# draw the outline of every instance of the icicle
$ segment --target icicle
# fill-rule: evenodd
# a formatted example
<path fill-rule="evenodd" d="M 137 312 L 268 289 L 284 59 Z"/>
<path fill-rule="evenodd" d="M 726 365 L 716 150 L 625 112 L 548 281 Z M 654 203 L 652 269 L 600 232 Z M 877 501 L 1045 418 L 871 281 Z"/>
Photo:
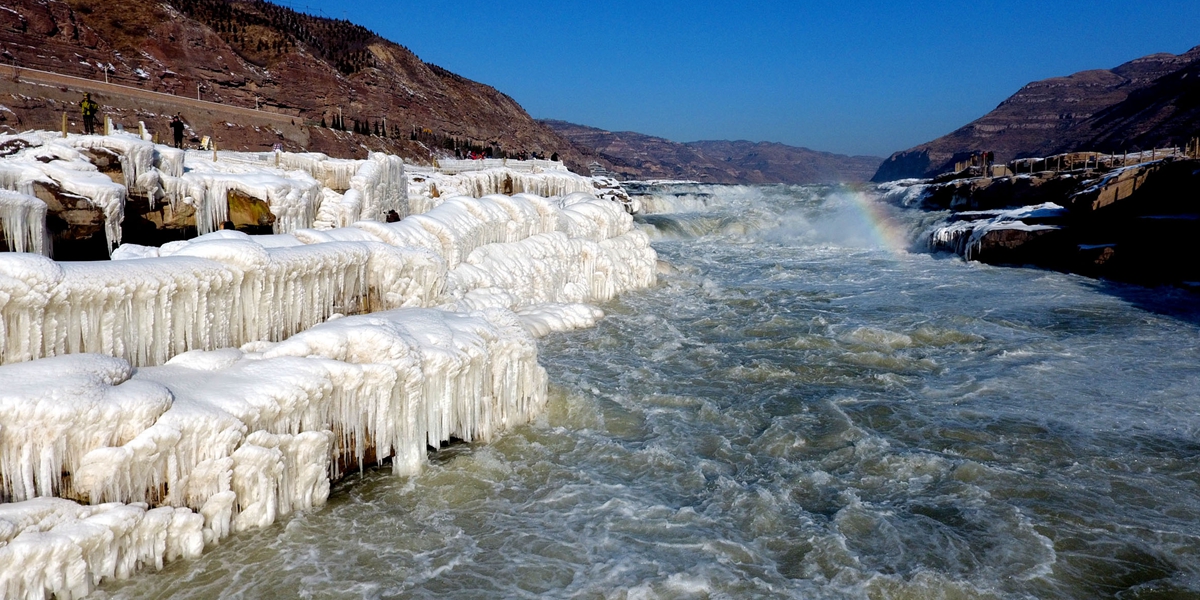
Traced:
<path fill-rule="evenodd" d="M 341 471 L 392 458 L 395 473 L 415 473 L 422 465 L 427 447 L 454 438 L 481 442 L 540 413 L 546 400 L 546 374 L 539 365 L 533 334 L 591 325 L 603 313 L 582 303 L 601 301 L 630 288 L 654 283 L 656 259 L 646 237 L 615 204 L 588 197 L 550 199 L 522 195 L 451 199 L 425 214 L 388 224 L 365 220 L 344 230 L 297 229 L 294 235 L 258 237 L 223 231 L 160 247 L 157 258 L 60 265 L 34 255 L 0 256 L 0 350 L 5 360 L 28 360 L 40 355 L 98 351 L 127 359 L 81 354 L 0 367 L 0 380 L 21 382 L 0 391 L 0 421 L 31 424 L 18 431 L 0 427 L 0 477 L 7 500 L 55 493 L 102 505 L 0 503 L 0 586 L 70 597 L 86 594 L 100 579 L 126 577 L 135 569 L 194 554 L 234 531 L 263 526 L 290 512 L 321 505 Z M 7 526 L 6 507 L 24 515 L 58 511 L 36 531 Z M 116 253 L 123 257 L 151 253 L 133 248 Z M 47 580 L 29 573 L 60 573 Z"/>
<path fill-rule="evenodd" d="M 0 229 L 10 252 L 32 252 L 49 255 L 49 237 L 46 231 L 46 204 L 38 198 L 28 195 L 14 192 L 0 191 Z"/>

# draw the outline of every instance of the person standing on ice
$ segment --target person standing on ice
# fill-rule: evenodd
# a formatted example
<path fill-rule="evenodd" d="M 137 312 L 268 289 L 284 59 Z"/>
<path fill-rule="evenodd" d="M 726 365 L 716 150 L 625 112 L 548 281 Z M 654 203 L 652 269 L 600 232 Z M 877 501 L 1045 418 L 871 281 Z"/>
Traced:
<path fill-rule="evenodd" d="M 182 148 L 183 137 L 185 126 L 178 112 L 172 119 L 170 126 L 173 132 L 174 148 Z"/>
<path fill-rule="evenodd" d="M 85 92 L 83 100 L 80 105 L 84 126 L 84 133 L 87 135 L 94 135 L 95 116 L 99 107 L 97 103 L 90 98 L 90 93 Z"/>

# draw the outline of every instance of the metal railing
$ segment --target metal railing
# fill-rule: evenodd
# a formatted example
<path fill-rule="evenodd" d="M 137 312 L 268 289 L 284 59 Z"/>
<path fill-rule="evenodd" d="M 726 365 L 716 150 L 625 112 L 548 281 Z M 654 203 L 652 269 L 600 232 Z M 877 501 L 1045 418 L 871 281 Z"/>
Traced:
<path fill-rule="evenodd" d="M 1037 173 L 1054 173 L 1084 170 L 1109 170 L 1153 162 L 1167 158 L 1193 158 L 1200 159 L 1200 137 L 1190 141 L 1184 148 L 1174 147 L 1157 148 L 1147 151 L 1116 153 L 1076 152 L 1060 154 L 1046 157 L 1035 157 L 1016 159 L 1004 164 L 986 164 L 978 154 L 969 160 L 956 162 L 954 173 L 968 172 L 988 177 L 998 177 Z"/>

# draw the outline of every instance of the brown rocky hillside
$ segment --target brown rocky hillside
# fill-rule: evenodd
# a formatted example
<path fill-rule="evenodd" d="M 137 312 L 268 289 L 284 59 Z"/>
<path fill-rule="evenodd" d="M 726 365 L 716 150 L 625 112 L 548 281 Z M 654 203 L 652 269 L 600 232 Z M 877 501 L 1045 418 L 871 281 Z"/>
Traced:
<path fill-rule="evenodd" d="M 5 81 L 0 100 L 9 110 L 0 112 L 0 129 L 57 128 L 63 111 L 76 118 L 78 108 L 48 99 L 34 87 L 19 88 L 22 70 L 41 70 L 103 81 L 107 69 L 110 82 L 192 98 L 199 94 L 205 100 L 286 115 L 295 126 L 282 129 L 257 126 L 280 121 L 277 117 L 260 123 L 188 122 L 196 135 L 212 133 L 228 148 L 265 149 L 280 141 L 289 149 L 319 150 L 335 156 L 362 156 L 364 148 L 386 150 L 410 157 L 427 159 L 436 151 L 459 145 L 496 153 L 557 152 L 577 169 L 590 160 L 548 128 L 532 119 L 513 99 L 489 86 L 464 78 L 421 60 L 404 47 L 349 22 L 311 16 L 259 0 L 6 0 L 0 12 L 0 60 L 14 67 L 15 81 Z M 126 93 L 105 93 L 98 98 L 105 110 L 128 127 L 143 119 L 153 128 L 165 128 L 163 111 L 148 111 Z M 319 128 L 322 121 L 331 126 L 340 109 L 346 132 Z M 60 94 L 84 89 L 59 85 Z M 351 133 L 357 120 L 364 133 Z M 181 106 L 187 120 L 189 106 Z"/>
<path fill-rule="evenodd" d="M 956 162 L 976 151 L 994 151 L 997 161 L 1078 151 L 1120 152 L 1183 144 L 1200 133 L 1200 46 L 1180 55 L 1161 53 L 1137 59 L 1110 70 L 1094 70 L 1030 83 L 983 117 L 943 137 L 892 155 L 879 169 L 872 180 L 885 181 L 911 177 L 928 177 L 951 170 Z"/>
<path fill-rule="evenodd" d="M 867 181 L 881 162 L 880 157 L 839 155 L 776 143 L 740 141 L 702 141 L 683 143 L 633 132 L 615 132 L 554 120 L 541 121 L 578 146 L 596 153 L 620 176 L 627 179 L 669 179 L 742 184 L 785 183 L 795 184 Z"/>

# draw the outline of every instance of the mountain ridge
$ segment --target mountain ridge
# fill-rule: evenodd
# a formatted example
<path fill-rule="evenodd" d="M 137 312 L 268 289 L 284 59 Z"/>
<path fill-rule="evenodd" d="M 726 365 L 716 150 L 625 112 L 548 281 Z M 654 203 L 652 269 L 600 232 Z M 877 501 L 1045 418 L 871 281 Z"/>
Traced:
<path fill-rule="evenodd" d="M 1200 128 L 1200 78 L 1186 76 L 1200 65 L 1200 45 L 1182 54 L 1157 53 L 1137 58 L 1110 69 L 1094 69 L 1028 83 L 990 112 L 944 136 L 893 154 L 883 162 L 871 181 L 885 181 L 913 177 L 929 177 L 951 170 L 955 163 L 978 151 L 992 151 L 1000 163 L 1017 158 L 1090 150 L 1105 152 L 1132 151 L 1170 144 L 1184 144 Z M 1158 109 L 1148 113 L 1150 105 Z"/>
<path fill-rule="evenodd" d="M 882 161 L 880 157 L 843 155 L 787 145 L 777 142 L 755 142 L 747 140 L 702 140 L 684 143 L 630 131 L 611 131 L 560 120 L 544 119 L 540 121 L 585 151 L 591 151 L 604 160 L 605 166 L 618 175 L 627 179 L 682 179 L 713 183 L 750 184 L 784 183 L 797 184 L 866 181 Z"/>
<path fill-rule="evenodd" d="M 318 17 L 260 0 L 126 0 L 104 4 L 91 0 L 10 0 L 0 12 L 0 59 L 15 66 L 92 79 L 185 96 L 290 115 L 307 129 L 281 139 L 240 122 L 240 132 L 217 123 L 188 123 L 201 133 L 215 135 L 227 148 L 263 149 L 281 141 L 290 149 L 316 150 L 335 156 L 361 156 L 363 147 L 423 160 L 461 148 L 498 153 L 557 153 L 578 171 L 590 160 L 552 131 L 534 120 L 515 100 L 491 86 L 471 80 L 420 59 L 407 48 L 348 21 Z M 56 129 L 63 107 L 27 93 L 15 100 L 0 125 L 15 130 L 33 127 Z M 135 103 L 113 100 L 110 108 L 130 126 L 140 117 L 162 129 L 162 114 L 147 115 Z M 344 119 L 346 131 L 331 132 L 334 118 Z M 355 120 L 363 129 L 351 134 Z"/>

